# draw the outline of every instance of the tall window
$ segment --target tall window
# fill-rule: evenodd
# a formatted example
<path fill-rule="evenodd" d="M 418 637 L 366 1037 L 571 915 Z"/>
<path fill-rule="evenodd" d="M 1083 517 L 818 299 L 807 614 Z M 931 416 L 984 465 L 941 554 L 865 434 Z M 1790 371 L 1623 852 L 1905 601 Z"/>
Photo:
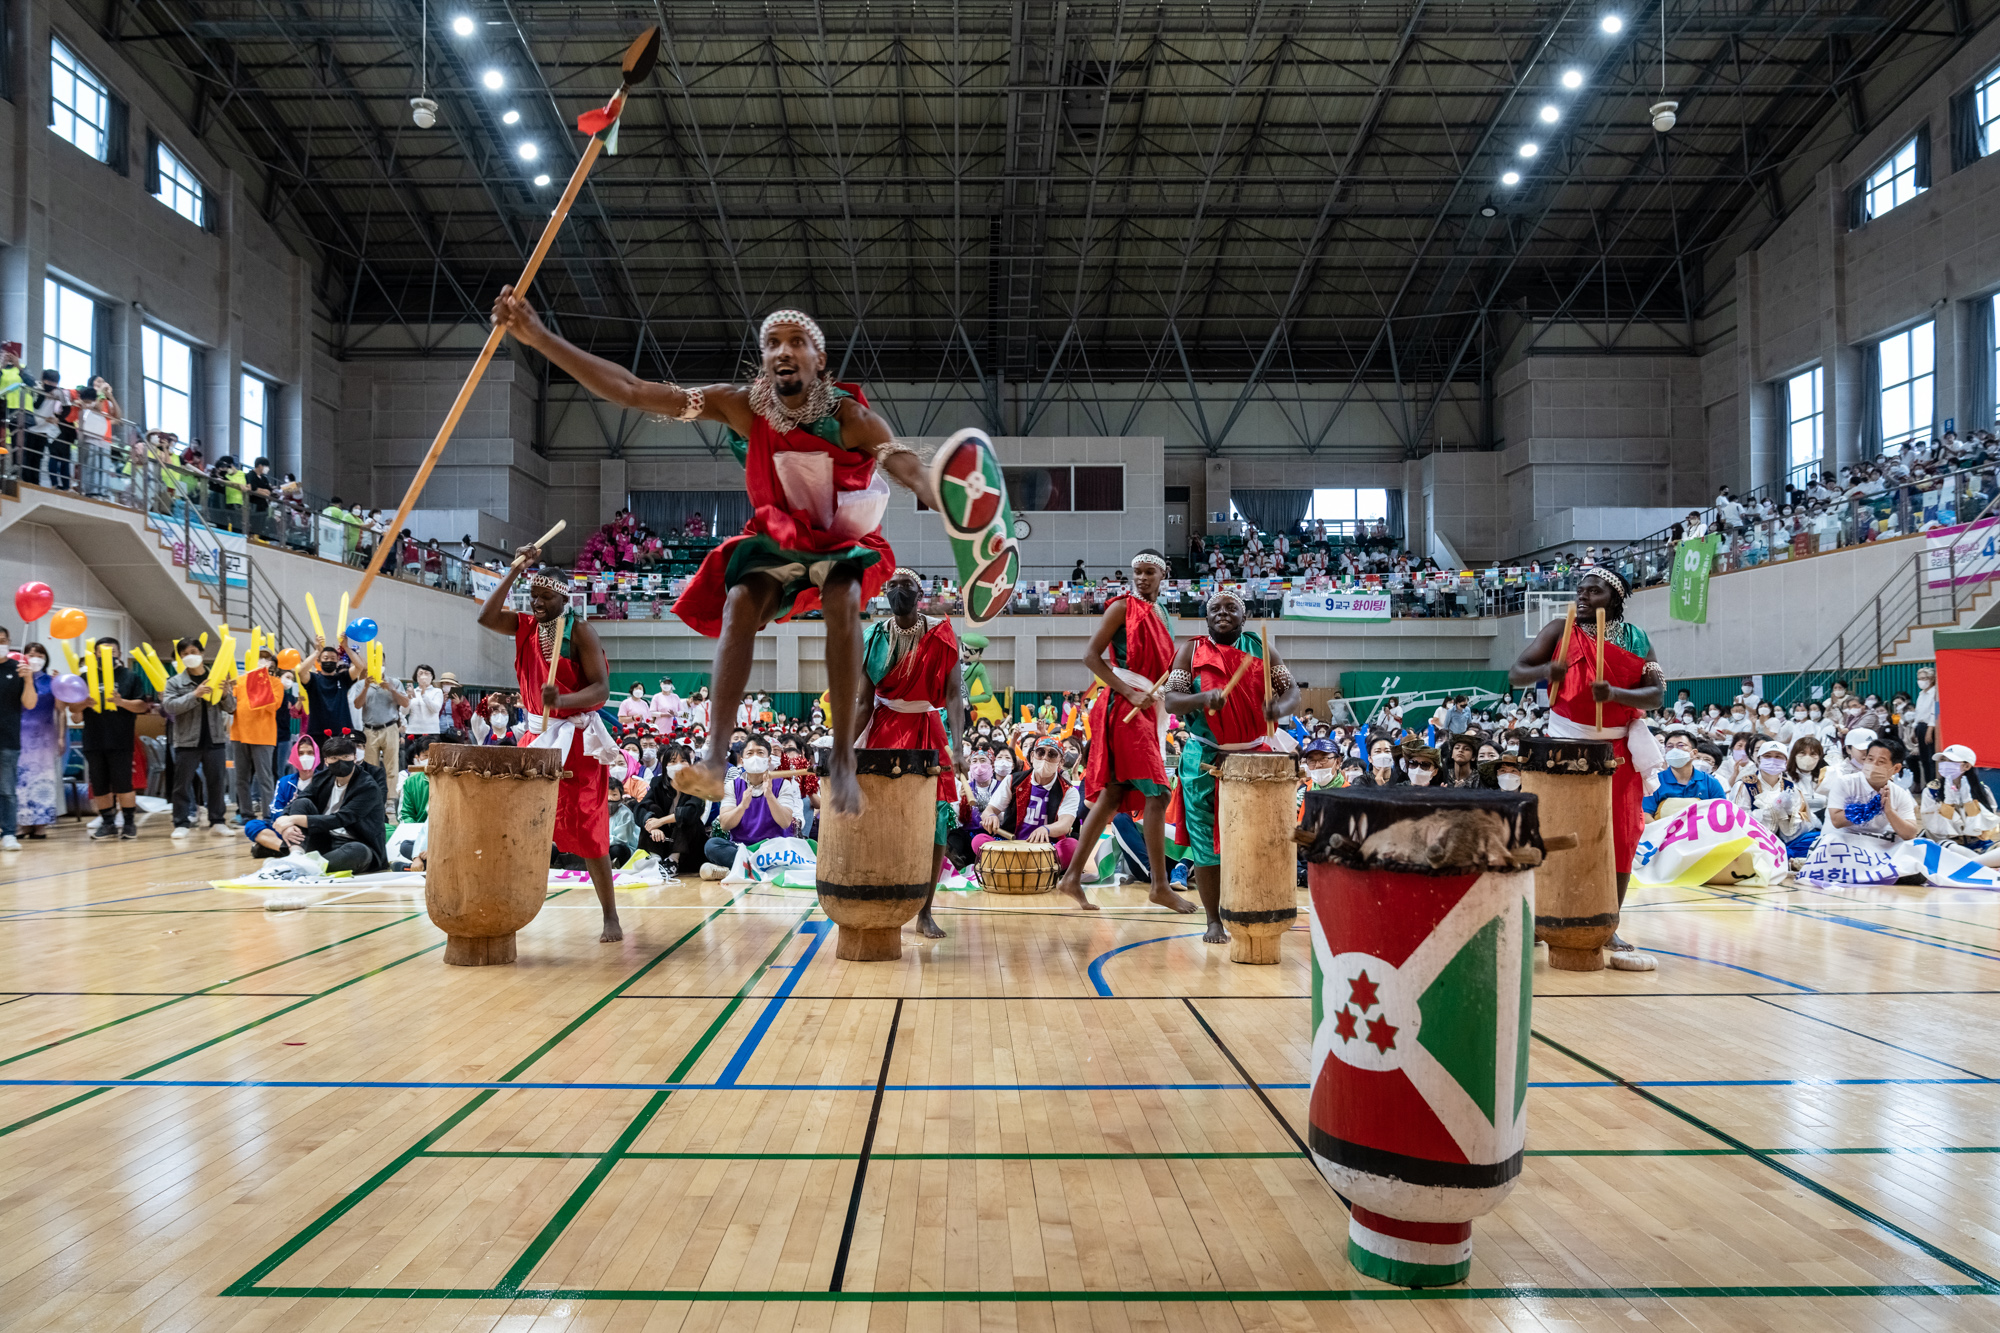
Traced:
<path fill-rule="evenodd" d="M 191 169 L 163 143 L 156 143 L 154 166 L 158 184 L 152 196 L 198 226 L 204 223 L 204 193 L 202 185 Z"/>
<path fill-rule="evenodd" d="M 1817 461 L 1822 453 L 1823 403 L 1823 368 L 1816 367 L 1787 380 L 1785 387 L 1785 400 L 1788 448 L 1787 459 L 1788 471 L 1793 471 Z"/>
<path fill-rule="evenodd" d="M 61 40 L 51 40 L 51 94 L 50 125 L 56 134 L 101 161 L 109 161 L 109 129 L 111 117 L 111 100 L 108 88 Z"/>
<path fill-rule="evenodd" d="M 1306 517 L 1312 521 L 1347 521 L 1386 522 L 1388 512 L 1387 491 L 1382 489 L 1316 489 Z"/>
<path fill-rule="evenodd" d="M 147 429 L 168 431 L 184 442 L 192 439 L 193 350 L 189 344 L 151 327 L 141 327 L 144 425 Z"/>
<path fill-rule="evenodd" d="M 88 295 L 54 279 L 45 281 L 44 366 L 56 368 L 64 386 L 72 388 L 88 384 L 92 378 L 95 361 L 96 304 Z"/>
<path fill-rule="evenodd" d="M 1981 80 L 1974 89 L 1972 106 L 1980 153 L 1986 155 L 2000 149 L 2000 104 L 2000 68 L 1996 68 Z"/>
<path fill-rule="evenodd" d="M 1874 218 L 1914 198 L 1926 188 L 1918 180 L 1919 142 L 1914 137 L 1897 151 L 1895 155 L 1867 180 L 1865 189 L 1867 217 Z"/>
<path fill-rule="evenodd" d="M 1928 322 L 1879 342 L 1881 438 L 1883 448 L 1920 437 L 1928 439 L 1932 431 L 1934 404 L 1934 324 Z"/>
<path fill-rule="evenodd" d="M 270 394 L 269 387 L 262 379 L 245 372 L 241 378 L 241 400 L 239 438 L 236 456 L 240 462 L 249 463 L 258 457 L 267 455 L 266 440 L 269 421 Z"/>

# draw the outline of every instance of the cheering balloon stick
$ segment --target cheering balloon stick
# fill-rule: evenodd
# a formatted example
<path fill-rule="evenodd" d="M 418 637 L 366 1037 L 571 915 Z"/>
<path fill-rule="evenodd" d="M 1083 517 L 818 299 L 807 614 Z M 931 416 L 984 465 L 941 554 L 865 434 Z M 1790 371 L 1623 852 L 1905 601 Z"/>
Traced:
<path fill-rule="evenodd" d="M 134 644 L 132 652 L 133 659 L 139 666 L 156 692 L 164 691 L 169 677 L 164 664 L 153 647 L 146 643 Z"/>
<path fill-rule="evenodd" d="M 110 645 L 106 644 L 98 648 L 99 668 L 99 687 L 101 694 L 100 711 L 114 706 L 114 700 L 119 696 L 115 674 L 115 655 Z"/>
<path fill-rule="evenodd" d="M 325 640 L 325 631 L 314 598 L 310 592 L 305 592 L 305 602 L 317 641 L 323 644 Z"/>
<path fill-rule="evenodd" d="M 93 709 L 101 711 L 103 706 L 99 685 L 98 662 L 96 655 L 86 651 L 83 661 L 83 674 L 88 690 L 88 698 Z"/>

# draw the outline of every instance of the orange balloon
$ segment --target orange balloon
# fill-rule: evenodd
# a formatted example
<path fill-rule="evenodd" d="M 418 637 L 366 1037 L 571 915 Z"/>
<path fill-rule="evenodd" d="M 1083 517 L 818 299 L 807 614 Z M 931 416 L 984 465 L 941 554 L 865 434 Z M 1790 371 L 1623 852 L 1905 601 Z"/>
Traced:
<path fill-rule="evenodd" d="M 56 612 L 50 622 L 49 631 L 52 637 L 59 639 L 71 639 L 79 637 L 86 631 L 88 622 L 86 613 L 77 608 L 66 608 Z"/>
<path fill-rule="evenodd" d="M 287 648 L 280 651 L 277 658 L 280 669 L 290 670 L 297 668 L 303 659 L 299 649 Z"/>

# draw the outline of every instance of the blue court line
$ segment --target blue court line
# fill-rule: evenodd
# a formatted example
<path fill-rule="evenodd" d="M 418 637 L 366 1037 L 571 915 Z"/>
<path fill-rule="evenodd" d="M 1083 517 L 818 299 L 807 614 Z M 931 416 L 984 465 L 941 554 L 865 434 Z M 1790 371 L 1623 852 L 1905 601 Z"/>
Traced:
<path fill-rule="evenodd" d="M 325 1080 L 64 1079 L 0 1078 L 0 1087 L 168 1088 L 382 1090 L 711 1091 L 874 1092 L 876 1084 L 717 1083 L 713 1082 L 564 1082 Z M 1633 1087 L 1659 1088 L 1802 1087 L 1970 1085 L 2000 1085 L 2000 1078 L 1970 1076 L 1960 1078 L 1880 1077 L 1781 1079 L 1695 1079 L 1532 1081 L 1529 1086 L 1540 1089 Z M 1307 1090 L 1306 1082 L 1199 1082 L 1187 1083 L 891 1083 L 883 1086 L 890 1092 L 1049 1092 L 1246 1090 L 1257 1086 L 1269 1090 Z"/>
<path fill-rule="evenodd" d="M 1739 971 L 1807 993 L 1820 993 L 1814 988 L 1744 966 L 1701 956 L 1647 946 L 1643 951 L 1702 962 L 1711 965 Z"/>
<path fill-rule="evenodd" d="M 788 976 L 767 1002 L 759 1016 L 713 1086 L 719 1088 L 738 1087 L 738 1078 L 766 1034 L 777 1014 L 800 980 L 828 932 L 835 927 L 831 920 L 806 921 L 798 927 L 798 934 L 808 934 L 812 937 L 802 955 L 791 965 L 774 965 L 770 970 L 788 967 Z"/>
<path fill-rule="evenodd" d="M 192 893 L 213 891 L 210 885 L 205 884 L 196 888 L 132 896 L 115 899 L 28 910 L 1 916 L 0 921 L 18 919 L 26 916 L 72 910 L 78 910 L 119 903 L 168 896 L 179 896 Z M 91 868 L 86 867 L 79 871 L 65 872 L 71 874 L 80 873 Z"/>
<path fill-rule="evenodd" d="M 1842 925 L 1903 942 L 1935 948 L 1977 958 L 1989 962 L 2000 962 L 2000 957 L 1992 952 L 1975 952 L 1979 946 L 1968 947 L 1932 940 L 1914 938 L 1893 928 L 1863 921 L 1822 909 L 1766 902 L 1739 894 L 1710 888 L 1714 897 L 1727 900 L 1734 900 L 1786 914 L 1797 915 L 1808 920 Z"/>
<path fill-rule="evenodd" d="M 1101 997 L 1114 997 L 1114 992 L 1104 978 L 1102 971 L 1103 964 L 1113 957 L 1126 951 L 1176 938 L 1197 937 L 1204 935 L 1204 931 L 1180 932 L 1175 934 L 1139 941 L 1109 950 L 1093 958 L 1087 968 L 1087 975 Z"/>

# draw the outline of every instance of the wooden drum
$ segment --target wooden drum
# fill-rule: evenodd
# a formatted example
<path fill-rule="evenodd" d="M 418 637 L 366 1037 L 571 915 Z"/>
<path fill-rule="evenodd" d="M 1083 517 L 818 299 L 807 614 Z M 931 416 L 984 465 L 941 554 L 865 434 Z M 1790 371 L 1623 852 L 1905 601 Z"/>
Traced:
<path fill-rule="evenodd" d="M 477 966 L 512 963 L 516 958 L 515 933 L 536 917 L 547 895 L 549 865 L 563 757 L 557 750 L 465 745 L 433 745 L 427 753 L 430 794 L 430 834 L 425 885 L 426 905 L 431 921 L 448 935 L 443 961 L 454 966 Z"/>
<path fill-rule="evenodd" d="M 922 749 L 860 749 L 855 752 L 858 780 L 866 802 L 860 817 L 840 815 L 827 807 L 821 817 L 816 878 L 820 906 L 838 927 L 836 957 L 852 961 L 890 961 L 901 957 L 901 928 L 918 914 L 934 885 L 931 879 L 935 842 L 937 779 L 942 767 L 936 752 Z"/>
<path fill-rule="evenodd" d="M 990 893 L 1022 895 L 1052 892 L 1058 879 L 1058 863 L 1053 843 L 996 840 L 984 843 L 979 854 L 978 872 L 981 888 Z"/>
<path fill-rule="evenodd" d="M 1226 755 L 1219 766 L 1217 822 L 1220 841 L 1220 914 L 1230 933 L 1230 959 L 1236 963 L 1270 965 L 1280 963 L 1280 943 L 1297 918 L 1297 847 L 1293 840 L 1298 784 L 1296 761 L 1288 754 L 1243 753 Z"/>
<path fill-rule="evenodd" d="M 1472 1220 L 1496 1208 L 1517 1182 L 1525 1143 L 1531 1004 L 1534 868 L 1544 856 L 1535 796 L 1526 793 L 1401 786 L 1308 792 L 1298 838 L 1307 848 L 1313 955 L 1311 1090 L 1308 1107 L 1309 1147 L 1322 1174 L 1351 1204 L 1348 1256 L 1357 1271 L 1398 1286 L 1427 1287 L 1462 1281 L 1470 1271 Z"/>
<path fill-rule="evenodd" d="M 1574 834 L 1578 844 L 1572 850 L 1551 849 L 1536 882 L 1535 938 L 1549 943 L 1551 968 L 1589 972 L 1606 967 L 1604 949 L 1614 934 L 1619 918 L 1612 820 L 1612 787 L 1616 761 L 1612 741 L 1527 738 L 1522 755 L 1522 787 L 1539 797 L 1541 828 L 1551 835 Z"/>

